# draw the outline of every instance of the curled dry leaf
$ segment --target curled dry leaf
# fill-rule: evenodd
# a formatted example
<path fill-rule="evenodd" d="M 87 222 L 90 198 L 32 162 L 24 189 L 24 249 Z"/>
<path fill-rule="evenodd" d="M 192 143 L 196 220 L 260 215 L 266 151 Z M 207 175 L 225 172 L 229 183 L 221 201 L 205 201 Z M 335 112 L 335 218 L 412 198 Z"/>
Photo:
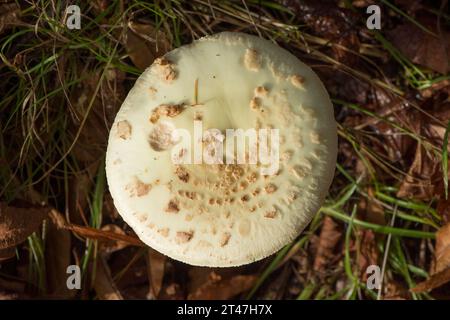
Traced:
<path fill-rule="evenodd" d="M 48 207 L 34 206 L 26 203 L 19 206 L 8 205 L 4 202 L 0 202 L 0 250 L 14 247 L 24 241 L 25 241 L 27 237 L 37 230 L 47 215 L 50 209 Z"/>
<path fill-rule="evenodd" d="M 132 61 L 137 68 L 144 70 L 153 63 L 156 58 L 161 56 L 171 49 L 171 45 L 165 34 L 151 25 L 147 24 L 141 24 L 133 22 L 128 22 L 128 29 L 126 35 L 126 41 L 125 46 L 129 56 Z"/>
<path fill-rule="evenodd" d="M 446 225 L 439 229 L 436 235 L 435 260 L 436 259 L 435 273 L 440 272 L 446 269 L 446 268 L 450 268 L 450 223 L 446 224 Z"/>

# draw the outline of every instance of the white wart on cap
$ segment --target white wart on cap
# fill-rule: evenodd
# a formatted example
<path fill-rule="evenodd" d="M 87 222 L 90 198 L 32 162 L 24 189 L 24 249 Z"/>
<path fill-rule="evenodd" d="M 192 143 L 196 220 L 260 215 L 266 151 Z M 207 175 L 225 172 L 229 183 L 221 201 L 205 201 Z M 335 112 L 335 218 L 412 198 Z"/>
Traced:
<path fill-rule="evenodd" d="M 332 104 L 322 83 L 312 70 L 287 51 L 268 41 L 247 34 L 226 32 L 204 38 L 170 52 L 157 60 L 140 77 L 128 95 L 117 115 L 110 133 L 106 163 L 108 183 L 116 207 L 123 218 L 134 230 L 141 240 L 158 251 L 173 258 L 193 265 L 227 267 L 250 263 L 272 254 L 297 237 L 320 208 L 333 177 L 336 162 L 337 136 Z M 202 120 L 203 129 L 216 128 L 224 133 L 226 129 L 271 128 L 279 129 L 279 168 L 275 175 L 261 175 L 261 164 L 174 164 L 171 151 L 179 140 L 173 133 L 175 128 L 187 129 L 194 137 L 193 120 Z"/>

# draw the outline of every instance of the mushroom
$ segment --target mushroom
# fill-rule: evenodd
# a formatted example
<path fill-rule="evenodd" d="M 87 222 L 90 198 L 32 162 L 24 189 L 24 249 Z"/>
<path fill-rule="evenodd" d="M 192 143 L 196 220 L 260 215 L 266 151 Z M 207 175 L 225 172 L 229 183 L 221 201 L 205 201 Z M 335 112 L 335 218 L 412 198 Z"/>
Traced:
<path fill-rule="evenodd" d="M 332 105 L 323 84 L 312 70 L 287 51 L 269 41 L 241 33 L 226 32 L 206 37 L 172 51 L 159 59 L 141 75 L 128 95 L 117 115 L 110 133 L 106 158 L 106 173 L 111 194 L 119 213 L 144 243 L 170 257 L 193 265 L 217 267 L 237 266 L 257 261 L 274 253 L 299 235 L 318 211 L 323 202 L 334 175 L 337 150 L 337 134 Z"/>

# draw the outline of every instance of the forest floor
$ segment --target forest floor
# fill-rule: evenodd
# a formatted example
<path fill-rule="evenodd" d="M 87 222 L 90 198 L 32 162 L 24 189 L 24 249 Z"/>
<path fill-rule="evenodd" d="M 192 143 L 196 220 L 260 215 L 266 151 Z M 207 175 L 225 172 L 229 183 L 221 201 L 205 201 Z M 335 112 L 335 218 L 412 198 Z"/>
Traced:
<path fill-rule="evenodd" d="M 450 121 L 450 15 L 447 1 L 365 0 L 320 1 L 268 0 L 224 1 L 202 0 L 182 1 L 98 0 L 81 3 L 81 30 L 69 30 L 65 24 L 65 1 L 0 1 L 0 299 L 56 298 L 67 299 L 221 299 L 450 299 L 450 201 L 448 197 L 448 137 Z M 206 35 L 222 31 L 241 31 L 270 39 L 291 52 L 318 72 L 333 101 L 339 136 L 338 166 L 326 202 L 306 230 L 293 242 L 271 257 L 243 267 L 220 269 L 193 267 L 168 258 L 143 245 L 115 210 L 105 180 L 104 159 L 109 128 L 126 94 L 142 71 L 165 52 Z M 66 285 L 67 265 L 79 264 L 82 274 L 82 290 L 69 290 Z M 366 7 L 376 3 L 381 9 L 381 30 L 368 30 Z M 380 290 L 369 285 L 367 267 L 379 266 L 382 281 Z"/>

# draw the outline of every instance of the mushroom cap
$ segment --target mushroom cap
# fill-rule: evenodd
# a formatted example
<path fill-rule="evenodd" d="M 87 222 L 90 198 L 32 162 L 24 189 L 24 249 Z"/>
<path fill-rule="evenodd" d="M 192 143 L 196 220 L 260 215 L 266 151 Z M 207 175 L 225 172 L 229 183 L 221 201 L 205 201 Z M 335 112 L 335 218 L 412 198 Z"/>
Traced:
<path fill-rule="evenodd" d="M 192 265 L 222 267 L 237 266 L 257 261 L 274 253 L 299 235 L 322 205 L 334 174 L 337 151 L 337 133 L 332 104 L 322 83 L 312 70 L 287 51 L 269 41 L 243 33 L 226 32 L 202 38 L 170 52 L 158 59 L 138 78 L 117 115 L 110 133 L 106 159 L 106 170 L 109 188 L 117 210 L 144 243 L 170 257 Z M 278 154 L 276 172 L 262 171 L 273 163 L 213 164 L 203 163 L 177 164 L 172 151 L 177 148 L 179 156 L 194 158 L 193 151 L 179 148 L 180 138 L 176 134 L 175 128 L 185 129 L 194 137 L 194 120 L 202 121 L 203 131 L 215 128 L 208 137 L 196 138 L 201 145 L 219 141 L 214 134 L 223 134 L 228 129 L 271 128 L 279 131 L 279 148 L 275 143 L 268 148 Z"/>

